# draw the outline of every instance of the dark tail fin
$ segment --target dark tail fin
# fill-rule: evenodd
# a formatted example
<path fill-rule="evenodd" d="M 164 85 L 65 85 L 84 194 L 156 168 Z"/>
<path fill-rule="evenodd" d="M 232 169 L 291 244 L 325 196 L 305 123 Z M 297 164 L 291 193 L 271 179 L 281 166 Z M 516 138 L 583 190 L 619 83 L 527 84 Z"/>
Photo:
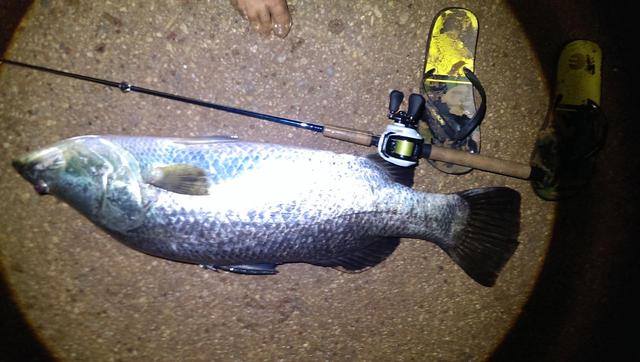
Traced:
<path fill-rule="evenodd" d="M 517 247 L 520 221 L 520 194 L 515 190 L 504 187 L 474 189 L 457 193 L 468 204 L 468 212 L 466 216 L 466 221 L 460 230 L 455 233 L 453 239 L 440 245 L 451 258 L 472 278 L 481 285 L 489 287 L 494 285 L 500 271 L 510 258 Z"/>

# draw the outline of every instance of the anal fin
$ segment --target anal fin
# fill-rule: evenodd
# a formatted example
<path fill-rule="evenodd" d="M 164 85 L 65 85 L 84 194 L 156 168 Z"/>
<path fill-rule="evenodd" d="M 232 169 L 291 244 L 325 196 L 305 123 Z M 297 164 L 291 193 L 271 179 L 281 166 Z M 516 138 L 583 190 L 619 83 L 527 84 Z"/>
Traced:
<path fill-rule="evenodd" d="M 399 244 L 400 238 L 378 238 L 373 240 L 370 244 L 362 248 L 354 250 L 350 252 L 332 259 L 312 263 L 321 266 L 332 267 L 340 271 L 354 273 L 364 271 L 380 263 L 393 253 Z"/>

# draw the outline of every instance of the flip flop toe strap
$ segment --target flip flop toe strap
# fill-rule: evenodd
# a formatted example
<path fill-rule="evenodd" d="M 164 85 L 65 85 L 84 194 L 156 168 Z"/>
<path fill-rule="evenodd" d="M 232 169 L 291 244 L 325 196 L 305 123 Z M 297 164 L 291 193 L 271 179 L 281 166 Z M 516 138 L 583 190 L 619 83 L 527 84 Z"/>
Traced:
<path fill-rule="evenodd" d="M 446 105 L 439 102 L 435 102 L 431 97 L 426 97 L 427 121 L 435 137 L 442 141 L 447 139 L 455 141 L 461 141 L 468 137 L 479 125 L 483 119 L 486 113 L 486 93 L 478 78 L 472 71 L 465 67 L 463 70 L 465 75 L 480 96 L 481 102 L 474 115 L 470 118 L 465 115 L 457 116 L 448 115 L 446 110 Z M 430 78 L 436 69 L 432 69 L 425 73 L 424 79 Z M 425 88 L 425 94 L 428 94 L 429 90 Z M 442 115 L 447 115 L 446 118 Z"/>

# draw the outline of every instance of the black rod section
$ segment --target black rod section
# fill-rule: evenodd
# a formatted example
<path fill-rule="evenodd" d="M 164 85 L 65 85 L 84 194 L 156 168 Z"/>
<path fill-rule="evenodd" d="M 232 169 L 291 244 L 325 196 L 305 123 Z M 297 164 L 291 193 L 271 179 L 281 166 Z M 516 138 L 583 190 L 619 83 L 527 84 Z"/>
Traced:
<path fill-rule="evenodd" d="M 233 107 L 221 105 L 206 101 L 163 92 L 136 86 L 125 82 L 118 82 L 102 79 L 87 76 L 20 62 L 4 59 L 0 59 L 0 63 L 4 63 L 72 78 L 92 82 L 111 87 L 117 88 L 124 92 L 136 92 L 204 107 L 249 117 L 255 118 L 312 131 L 320 133 L 324 131 L 324 125 L 317 124 L 260 113 Z"/>

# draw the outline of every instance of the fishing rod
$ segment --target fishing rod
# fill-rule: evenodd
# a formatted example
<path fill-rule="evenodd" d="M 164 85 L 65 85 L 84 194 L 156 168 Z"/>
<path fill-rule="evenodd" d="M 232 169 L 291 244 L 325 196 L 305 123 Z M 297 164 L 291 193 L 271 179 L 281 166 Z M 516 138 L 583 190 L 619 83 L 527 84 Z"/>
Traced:
<path fill-rule="evenodd" d="M 417 130 L 418 123 L 425 103 L 424 98 L 418 94 L 410 94 L 407 112 L 398 110 L 405 96 L 402 92 L 395 90 L 390 93 L 389 112 L 386 116 L 393 121 L 380 136 L 372 132 L 334 125 L 313 123 L 266 114 L 218 104 L 202 100 L 136 86 L 127 82 L 117 82 L 6 59 L 0 59 L 0 63 L 26 68 L 95 83 L 119 89 L 125 93 L 136 92 L 235 114 L 303 129 L 319 133 L 326 137 L 370 147 L 377 147 L 379 155 L 386 160 L 399 166 L 408 167 L 417 165 L 419 159 L 423 158 L 456 164 L 516 178 L 534 180 L 543 177 L 543 171 L 528 165 L 519 163 L 437 146 L 427 143 Z"/>

